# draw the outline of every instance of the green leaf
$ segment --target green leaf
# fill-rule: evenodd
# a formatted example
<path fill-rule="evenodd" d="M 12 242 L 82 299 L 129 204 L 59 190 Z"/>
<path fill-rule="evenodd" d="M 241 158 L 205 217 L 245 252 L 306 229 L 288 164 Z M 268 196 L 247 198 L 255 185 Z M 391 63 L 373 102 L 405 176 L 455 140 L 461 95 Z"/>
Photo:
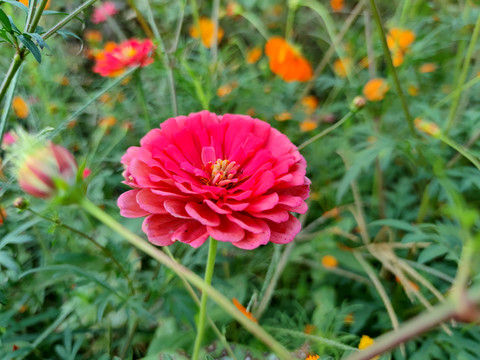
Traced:
<path fill-rule="evenodd" d="M 50 10 L 47 10 L 43 11 L 42 15 L 68 15 L 70 14 L 66 12 L 62 12 Z"/>
<path fill-rule="evenodd" d="M 1 9 L 0 10 L 0 21 L 3 25 L 7 32 L 11 33 L 13 32 L 10 20 L 5 12 Z"/>
<path fill-rule="evenodd" d="M 382 219 L 380 220 L 374 221 L 369 224 L 369 226 L 388 226 L 388 227 L 406 231 L 413 232 L 418 232 L 419 230 L 418 228 L 405 221 L 396 219 Z"/>
<path fill-rule="evenodd" d="M 45 46 L 46 47 L 48 48 L 48 46 L 42 37 L 42 36 L 37 33 L 28 33 L 42 50 Z"/>
<path fill-rule="evenodd" d="M 28 14 L 28 7 L 27 7 L 20 2 L 16 0 L 0 0 L 0 4 L 3 3 L 8 3 L 23 10 L 26 13 L 24 14 Z"/>
<path fill-rule="evenodd" d="M 25 33 L 25 34 L 20 35 L 17 37 L 25 46 L 32 54 L 34 56 L 38 63 L 41 63 L 41 53 L 40 51 L 33 41 L 29 38 L 31 36 L 29 35 Z"/>
<path fill-rule="evenodd" d="M 14 260 L 13 259 L 10 254 L 4 251 L 0 251 L 0 265 L 2 265 L 7 268 L 16 271 L 18 271 L 18 267 Z"/>

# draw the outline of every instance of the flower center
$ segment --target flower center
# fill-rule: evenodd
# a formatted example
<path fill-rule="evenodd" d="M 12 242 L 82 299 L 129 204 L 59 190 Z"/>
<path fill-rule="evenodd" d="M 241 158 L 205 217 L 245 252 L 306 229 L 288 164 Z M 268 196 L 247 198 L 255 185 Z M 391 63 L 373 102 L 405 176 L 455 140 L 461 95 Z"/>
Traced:
<path fill-rule="evenodd" d="M 202 178 L 203 182 L 208 185 L 224 187 L 230 187 L 239 181 L 235 176 L 238 172 L 240 166 L 234 161 L 225 160 L 217 159 L 214 163 L 211 161 L 204 166 L 204 170 L 207 175 L 210 175 L 210 178 Z"/>

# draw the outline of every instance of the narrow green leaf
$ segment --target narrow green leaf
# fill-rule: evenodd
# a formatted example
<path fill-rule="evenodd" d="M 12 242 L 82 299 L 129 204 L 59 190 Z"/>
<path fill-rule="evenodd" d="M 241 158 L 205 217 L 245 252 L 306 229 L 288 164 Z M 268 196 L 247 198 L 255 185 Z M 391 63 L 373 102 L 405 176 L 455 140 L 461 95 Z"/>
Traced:
<path fill-rule="evenodd" d="M 6 13 L 0 8 L 0 21 L 3 25 L 5 30 L 11 33 L 13 32 L 12 27 L 10 23 L 10 21 Z"/>
<path fill-rule="evenodd" d="M 16 0 L 0 0 L 0 4 L 3 3 L 8 3 L 23 10 L 26 13 L 24 14 L 28 14 L 28 7 L 27 7 L 20 2 Z"/>
<path fill-rule="evenodd" d="M 22 34 L 17 37 L 25 46 L 32 54 L 34 56 L 38 63 L 41 63 L 41 52 L 32 40 L 28 38 L 29 34 Z"/>
<path fill-rule="evenodd" d="M 43 40 L 42 36 L 37 33 L 28 33 L 42 50 L 45 47 L 49 48 L 48 47 L 48 46 L 44 40 Z"/>

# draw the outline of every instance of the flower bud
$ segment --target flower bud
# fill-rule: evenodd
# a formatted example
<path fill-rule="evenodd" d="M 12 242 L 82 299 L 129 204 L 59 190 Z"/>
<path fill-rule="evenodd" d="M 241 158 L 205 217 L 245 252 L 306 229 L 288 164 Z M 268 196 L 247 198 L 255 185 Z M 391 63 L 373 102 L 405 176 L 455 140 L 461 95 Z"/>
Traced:
<path fill-rule="evenodd" d="M 13 201 L 12 206 L 20 210 L 24 210 L 28 207 L 29 203 L 27 199 L 23 197 L 18 197 Z"/>
<path fill-rule="evenodd" d="M 78 168 L 75 160 L 71 153 L 63 147 L 56 145 L 51 142 L 47 142 L 46 144 L 37 148 L 26 155 L 18 167 L 17 176 L 20 187 L 27 193 L 39 198 L 50 198 L 56 195 L 59 190 L 64 190 L 75 184 Z"/>
<path fill-rule="evenodd" d="M 358 111 L 364 107 L 366 106 L 367 101 L 364 97 L 360 96 L 356 96 L 352 101 L 351 105 L 350 106 L 351 111 L 354 112 Z"/>
<path fill-rule="evenodd" d="M 417 129 L 417 130 L 433 137 L 438 137 L 441 135 L 441 131 L 437 124 L 434 123 L 420 118 L 415 118 L 414 120 L 414 124 Z"/>

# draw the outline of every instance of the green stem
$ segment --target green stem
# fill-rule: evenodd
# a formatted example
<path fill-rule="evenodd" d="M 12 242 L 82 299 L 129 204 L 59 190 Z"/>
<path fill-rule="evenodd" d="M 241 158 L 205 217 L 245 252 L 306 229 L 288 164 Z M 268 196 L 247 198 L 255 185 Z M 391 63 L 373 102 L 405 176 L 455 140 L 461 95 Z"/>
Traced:
<path fill-rule="evenodd" d="M 452 318 L 463 315 L 468 316 L 468 311 L 474 313 L 474 304 L 480 303 L 480 286 L 470 291 L 461 299 L 462 303 L 457 303 L 450 299 L 443 303 L 434 307 L 430 310 L 425 312 L 406 322 L 397 330 L 385 334 L 377 338 L 372 346 L 359 352 L 349 356 L 344 360 L 367 360 L 394 348 L 399 345 L 431 329 L 445 321 Z"/>
<path fill-rule="evenodd" d="M 206 319 L 206 315 L 207 301 L 208 297 L 204 290 L 202 292 L 200 308 L 199 316 L 197 328 L 197 333 L 194 345 L 194 348 L 192 356 L 192 360 L 198 360 L 199 354 L 205 328 Z M 217 245 L 217 241 L 210 237 L 207 263 L 205 273 L 205 283 L 209 285 L 211 284 L 214 268 L 216 255 Z"/>
<path fill-rule="evenodd" d="M 146 100 L 145 93 L 140 75 L 140 67 L 138 70 L 134 72 L 134 77 L 140 102 L 145 118 L 147 126 L 147 129 L 150 130 L 151 128 L 151 119 L 149 114 Z"/>
<path fill-rule="evenodd" d="M 138 21 L 143 30 L 147 36 L 147 37 L 152 38 L 154 37 L 152 31 L 148 25 L 146 21 L 133 0 L 126 0 L 127 4 L 133 9 L 136 15 Z"/>
<path fill-rule="evenodd" d="M 291 42 L 292 40 L 293 26 L 295 15 L 298 5 L 298 0 L 289 0 L 288 3 L 288 11 L 286 24 L 285 31 L 285 38 L 286 40 Z"/>
<path fill-rule="evenodd" d="M 443 142 L 454 149 L 463 156 L 471 162 L 476 168 L 480 170 L 480 163 L 469 151 L 459 144 L 458 144 L 448 137 L 442 134 L 438 138 Z"/>
<path fill-rule="evenodd" d="M 238 321 L 246 330 L 250 332 L 278 355 L 281 360 L 292 360 L 292 354 L 280 344 L 269 334 L 257 324 L 249 319 L 241 312 L 223 295 L 217 290 L 210 285 L 205 283 L 203 279 L 185 267 L 177 263 L 171 259 L 163 252 L 135 234 L 123 226 L 109 215 L 86 198 L 83 198 L 79 204 L 82 208 L 121 236 L 134 246 L 147 254 L 180 276 L 181 275 L 193 285 L 204 292 L 222 308 Z"/>
<path fill-rule="evenodd" d="M 385 58 L 390 69 L 392 73 L 395 86 L 402 105 L 402 106 L 410 131 L 414 137 L 418 136 L 415 131 L 413 119 L 409 111 L 407 103 L 406 98 L 403 91 L 394 65 L 392 59 L 388 46 L 385 33 L 380 15 L 378 9 L 376 5 L 375 0 L 370 0 L 373 15 L 379 31 Z"/>
<path fill-rule="evenodd" d="M 10 84 L 18 70 L 20 66 L 23 61 L 23 59 L 17 52 L 12 60 L 12 61 L 5 77 L 0 88 L 0 103 L 1 103 L 8 89 Z"/>
<path fill-rule="evenodd" d="M 462 88 L 464 84 L 467 77 L 470 64 L 473 55 L 480 31 L 480 16 L 478 16 L 475 26 L 463 64 L 462 71 L 458 82 L 456 85 L 456 89 L 455 91 L 456 95 L 451 106 L 447 123 L 444 131 L 447 135 L 449 131 L 455 120 L 457 114 L 457 110 L 460 102 L 461 96 L 461 91 L 456 90 Z"/>
<path fill-rule="evenodd" d="M 317 140 L 326 135 L 340 126 L 349 119 L 354 114 L 351 112 L 349 112 L 340 120 L 336 123 L 311 138 L 300 145 L 298 146 L 298 150 L 301 150 L 310 144 Z"/>
<path fill-rule="evenodd" d="M 27 32 L 35 32 L 36 29 L 44 10 L 48 0 L 42 0 L 39 5 L 35 10 L 34 18 L 33 19 L 31 23 L 28 27 Z"/>

